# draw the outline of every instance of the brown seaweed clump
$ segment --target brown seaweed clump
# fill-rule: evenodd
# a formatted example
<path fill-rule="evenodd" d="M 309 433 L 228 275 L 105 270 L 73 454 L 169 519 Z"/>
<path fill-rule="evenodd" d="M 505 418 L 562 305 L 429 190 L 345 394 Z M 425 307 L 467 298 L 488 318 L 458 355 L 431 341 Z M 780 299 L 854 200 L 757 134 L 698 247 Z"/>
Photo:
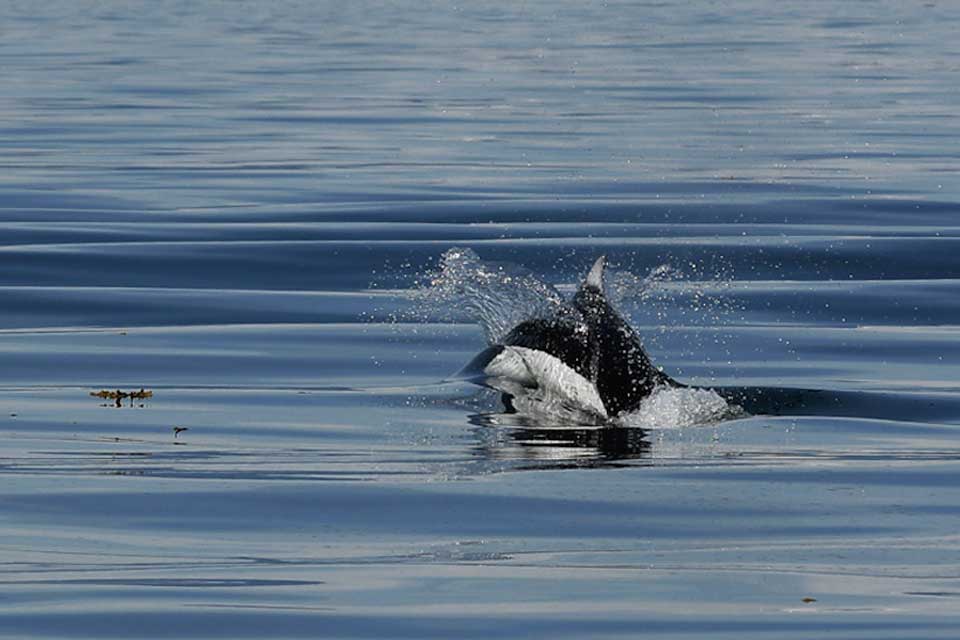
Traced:
<path fill-rule="evenodd" d="M 115 406 L 120 407 L 123 400 L 129 398 L 131 403 L 135 400 L 142 400 L 152 398 L 154 392 L 140 387 L 139 391 L 123 391 L 119 389 L 115 390 L 102 390 L 90 393 L 91 396 L 100 398 L 106 400 L 114 400 Z"/>

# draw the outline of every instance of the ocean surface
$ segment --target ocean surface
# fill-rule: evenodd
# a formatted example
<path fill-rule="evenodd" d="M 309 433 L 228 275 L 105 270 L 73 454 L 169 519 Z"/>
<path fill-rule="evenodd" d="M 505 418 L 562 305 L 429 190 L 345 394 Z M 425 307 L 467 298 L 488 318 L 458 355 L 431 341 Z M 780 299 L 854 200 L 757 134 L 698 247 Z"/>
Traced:
<path fill-rule="evenodd" d="M 825 1 L 424 3 L 5 1 L 0 11 L 0 638 L 792 638 L 923 639 L 960 637 L 960 6 L 953 2 Z M 573 428 L 506 414 L 496 393 L 452 377 L 487 341 L 469 309 L 435 294 L 444 258 L 452 249 L 569 294 L 598 255 L 608 256 L 619 307 L 639 331 L 655 364 L 684 383 L 734 392 L 747 412 L 734 419 L 696 421 L 664 406 L 639 425 Z M 153 396 L 116 402 L 90 393 L 143 388 Z"/>

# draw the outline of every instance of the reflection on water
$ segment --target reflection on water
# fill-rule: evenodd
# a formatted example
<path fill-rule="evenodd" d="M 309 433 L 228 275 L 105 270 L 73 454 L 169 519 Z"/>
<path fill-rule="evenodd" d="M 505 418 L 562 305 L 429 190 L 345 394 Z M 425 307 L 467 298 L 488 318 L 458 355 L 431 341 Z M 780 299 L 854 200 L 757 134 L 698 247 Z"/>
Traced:
<path fill-rule="evenodd" d="M 799 462 L 804 460 L 899 459 L 953 460 L 957 454 L 951 435 L 960 421 L 960 402 L 950 394 L 918 393 L 911 394 L 765 387 L 722 387 L 714 390 L 730 402 L 743 406 L 746 412 L 734 419 L 698 425 L 665 425 L 661 428 L 642 428 L 619 423 L 605 426 L 582 427 L 534 415 L 493 409 L 466 416 L 471 426 L 473 462 L 461 469 L 461 475 L 483 474 L 505 470 L 585 468 L 651 464 L 673 466 L 701 465 L 719 461 L 738 465 Z M 941 426 L 928 425 L 926 430 L 933 443 L 921 443 L 918 416 L 940 420 Z M 484 391 L 476 395 L 477 406 L 489 405 L 494 395 Z M 891 426 L 900 423 L 911 426 L 900 436 Z M 872 433 L 875 424 L 887 424 L 882 435 Z M 850 437 L 863 437 L 864 441 L 852 446 Z"/>
<path fill-rule="evenodd" d="M 538 468 L 559 468 L 567 466 L 602 466 L 622 460 L 634 460 L 651 456 L 651 444 L 644 429 L 617 426 L 597 427 L 593 428 L 547 427 L 528 417 L 516 414 L 486 413 L 470 415 L 469 421 L 478 427 L 472 431 L 478 441 L 472 450 L 475 455 L 489 461 L 528 461 Z"/>

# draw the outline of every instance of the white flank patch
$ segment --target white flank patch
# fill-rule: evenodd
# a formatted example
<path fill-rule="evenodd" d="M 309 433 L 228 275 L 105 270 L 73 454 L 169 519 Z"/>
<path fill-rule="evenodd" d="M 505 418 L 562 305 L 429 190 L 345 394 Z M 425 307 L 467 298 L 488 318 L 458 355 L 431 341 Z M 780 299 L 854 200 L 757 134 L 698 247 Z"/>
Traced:
<path fill-rule="evenodd" d="M 606 419 L 608 415 L 595 385 L 557 358 L 544 352 L 523 347 L 507 346 L 485 367 L 484 372 L 487 376 L 504 379 L 508 381 L 527 388 L 537 387 L 548 394 L 563 399 L 576 407 L 584 409 Z"/>

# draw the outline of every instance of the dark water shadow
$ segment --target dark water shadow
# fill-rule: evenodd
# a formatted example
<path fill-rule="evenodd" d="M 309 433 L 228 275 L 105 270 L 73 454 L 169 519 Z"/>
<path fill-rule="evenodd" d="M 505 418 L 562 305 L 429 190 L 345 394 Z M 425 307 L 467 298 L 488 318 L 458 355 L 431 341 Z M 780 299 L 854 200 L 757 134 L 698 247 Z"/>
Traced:
<path fill-rule="evenodd" d="M 960 422 L 960 394 L 944 392 L 912 392 L 842 391 L 838 390 L 765 387 L 722 387 L 713 389 L 727 401 L 738 405 L 751 415 L 840 417 L 917 422 Z"/>

